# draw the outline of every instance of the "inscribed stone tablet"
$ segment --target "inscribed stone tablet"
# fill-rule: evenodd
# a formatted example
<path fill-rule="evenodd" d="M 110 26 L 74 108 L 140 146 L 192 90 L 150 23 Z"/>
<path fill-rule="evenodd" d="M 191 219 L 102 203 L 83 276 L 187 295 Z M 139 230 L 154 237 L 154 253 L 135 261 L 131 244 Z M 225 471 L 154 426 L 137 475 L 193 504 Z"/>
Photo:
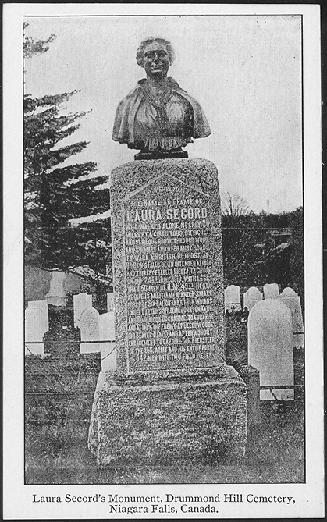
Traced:
<path fill-rule="evenodd" d="M 165 369 L 200 368 L 211 367 L 224 361 L 223 348 L 223 311 L 221 242 L 219 192 L 207 190 L 191 181 L 195 170 L 199 178 L 203 176 L 207 181 L 209 170 L 212 177 L 217 176 L 216 168 L 210 163 L 202 161 L 202 169 L 198 167 L 199 160 L 162 160 L 158 161 L 139 162 L 132 168 L 142 170 L 142 180 L 146 169 L 149 180 L 126 194 L 120 207 L 113 207 L 114 260 L 115 288 L 118 292 L 117 307 L 117 338 L 118 360 L 125 356 L 126 373 Z M 122 231 L 118 225 L 119 214 L 123 222 Z M 120 285 L 122 277 L 124 281 L 124 289 Z M 114 205 L 115 197 L 114 193 L 112 199 Z"/>

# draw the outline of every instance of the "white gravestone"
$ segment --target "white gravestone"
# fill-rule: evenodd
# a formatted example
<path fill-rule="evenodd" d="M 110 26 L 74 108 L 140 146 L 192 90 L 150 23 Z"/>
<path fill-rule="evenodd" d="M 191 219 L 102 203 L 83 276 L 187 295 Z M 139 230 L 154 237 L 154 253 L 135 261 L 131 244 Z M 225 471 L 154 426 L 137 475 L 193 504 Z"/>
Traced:
<path fill-rule="evenodd" d="M 107 293 L 107 311 L 109 312 L 113 312 L 114 310 L 114 294 L 112 293 Z"/>
<path fill-rule="evenodd" d="M 230 285 L 225 290 L 225 313 L 228 309 L 228 311 L 239 311 L 241 310 L 240 297 L 240 286 Z"/>
<path fill-rule="evenodd" d="M 274 299 L 278 297 L 279 295 L 279 287 L 277 283 L 272 283 L 270 284 L 265 284 L 263 288 L 264 292 L 264 295 L 265 299 Z"/>
<path fill-rule="evenodd" d="M 73 308 L 74 320 L 74 324 L 75 328 L 80 326 L 80 319 L 83 312 L 87 309 L 93 308 L 92 307 L 92 295 L 85 293 L 81 293 L 79 294 L 73 295 Z"/>
<path fill-rule="evenodd" d="M 296 292 L 290 287 L 286 287 L 280 295 L 279 298 L 291 311 L 293 331 L 293 347 L 300 348 L 304 348 L 304 327 L 303 318 L 300 301 L 300 298 Z"/>
<path fill-rule="evenodd" d="M 65 306 L 66 302 L 66 294 L 64 288 L 64 281 L 66 276 L 65 272 L 57 271 L 52 271 L 51 275 L 50 288 L 48 293 L 45 297 L 48 303 L 55 306 Z"/>
<path fill-rule="evenodd" d="M 261 293 L 257 287 L 250 287 L 245 294 L 244 292 L 243 295 L 243 309 L 246 308 L 249 312 L 257 302 L 262 300 L 263 298 L 263 294 Z"/>
<path fill-rule="evenodd" d="M 99 352 L 101 348 L 99 344 L 95 342 L 91 343 L 86 341 L 100 341 L 99 318 L 99 313 L 95 308 L 91 307 L 83 311 L 80 317 L 80 321 L 79 325 L 81 338 L 80 351 L 81 354 L 92 353 Z"/>
<path fill-rule="evenodd" d="M 294 389 L 291 387 L 294 385 L 292 327 L 292 322 L 291 313 L 288 307 L 279 300 L 275 299 L 267 299 L 255 304 L 249 315 L 248 322 L 248 363 L 258 369 L 260 373 L 260 387 L 270 386 L 270 389 L 261 389 L 260 394 L 260 400 L 294 400 Z"/>
<path fill-rule="evenodd" d="M 115 314 L 112 312 L 108 312 L 99 316 L 99 321 L 100 341 L 115 341 Z M 107 343 L 101 343 L 101 371 L 115 371 L 116 367 L 116 349 L 115 342 Z"/>
<path fill-rule="evenodd" d="M 48 331 L 48 304 L 46 300 L 40 300 L 36 301 L 29 301 L 25 313 L 25 355 L 44 355 L 44 349 L 43 336 L 46 331 Z"/>

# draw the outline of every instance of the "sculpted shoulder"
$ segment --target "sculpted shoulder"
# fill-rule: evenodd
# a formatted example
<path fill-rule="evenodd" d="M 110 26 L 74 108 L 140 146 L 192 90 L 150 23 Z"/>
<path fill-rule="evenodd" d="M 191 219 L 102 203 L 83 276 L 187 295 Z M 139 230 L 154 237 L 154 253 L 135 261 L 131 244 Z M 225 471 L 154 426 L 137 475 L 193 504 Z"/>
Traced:
<path fill-rule="evenodd" d="M 142 93 L 142 89 L 138 84 L 134 89 L 129 92 L 125 97 L 121 99 L 119 103 L 117 108 L 117 112 L 123 108 L 124 108 L 131 105 L 135 100 L 139 98 L 139 97 Z"/>

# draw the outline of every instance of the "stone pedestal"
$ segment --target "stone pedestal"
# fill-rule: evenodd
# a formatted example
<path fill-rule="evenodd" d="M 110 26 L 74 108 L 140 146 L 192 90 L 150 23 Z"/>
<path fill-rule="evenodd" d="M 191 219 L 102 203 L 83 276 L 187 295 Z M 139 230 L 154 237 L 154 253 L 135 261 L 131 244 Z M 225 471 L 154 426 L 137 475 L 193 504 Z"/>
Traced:
<path fill-rule="evenodd" d="M 100 374 L 94 402 L 89 438 L 89 448 L 96 454 L 99 465 L 104 465 L 120 458 L 134 457 L 141 452 L 149 459 L 157 460 L 169 454 L 174 458 L 196 453 L 216 453 L 217 457 L 230 454 L 243 455 L 246 441 L 246 385 L 235 370 L 226 365 L 224 346 L 224 298 L 223 285 L 220 200 L 217 168 L 211 162 L 200 159 L 159 159 L 129 163 L 113 170 L 111 194 L 117 366 L 115 371 Z"/>
<path fill-rule="evenodd" d="M 246 391 L 244 383 L 235 370 L 231 366 L 223 365 L 213 371 L 209 371 L 200 378 L 173 378 L 161 380 L 152 376 L 146 376 L 120 380 L 111 378 L 110 374 L 102 372 L 99 377 L 92 410 L 92 416 L 88 442 L 89 448 L 96 457 L 99 465 L 107 465 L 113 462 L 121 462 L 168 463 L 179 458 L 224 460 L 244 455 L 245 445 L 246 403 Z"/>

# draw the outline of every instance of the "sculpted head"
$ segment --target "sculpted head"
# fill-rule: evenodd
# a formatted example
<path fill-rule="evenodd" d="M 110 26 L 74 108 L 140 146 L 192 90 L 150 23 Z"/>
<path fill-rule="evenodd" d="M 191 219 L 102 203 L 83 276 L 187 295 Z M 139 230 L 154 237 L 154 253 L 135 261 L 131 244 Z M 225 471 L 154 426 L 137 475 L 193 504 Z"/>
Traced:
<path fill-rule="evenodd" d="M 163 38 L 155 37 L 151 37 L 142 41 L 137 51 L 136 57 L 138 65 L 144 68 L 149 78 L 163 78 L 167 75 L 169 68 L 175 57 L 173 48 L 171 43 Z"/>

